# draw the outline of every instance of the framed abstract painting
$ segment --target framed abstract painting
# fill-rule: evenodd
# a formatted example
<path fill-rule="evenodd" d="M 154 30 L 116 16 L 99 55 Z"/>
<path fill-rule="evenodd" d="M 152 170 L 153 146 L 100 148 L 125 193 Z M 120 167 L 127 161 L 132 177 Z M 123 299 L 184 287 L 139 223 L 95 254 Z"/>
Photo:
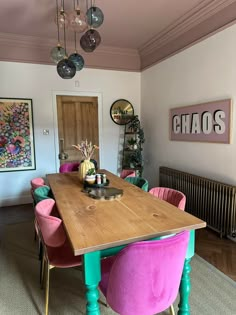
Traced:
<path fill-rule="evenodd" d="M 33 121 L 32 99 L 1 98 L 0 99 L 0 172 L 32 170 L 36 169 L 35 158 L 34 140 Z"/>

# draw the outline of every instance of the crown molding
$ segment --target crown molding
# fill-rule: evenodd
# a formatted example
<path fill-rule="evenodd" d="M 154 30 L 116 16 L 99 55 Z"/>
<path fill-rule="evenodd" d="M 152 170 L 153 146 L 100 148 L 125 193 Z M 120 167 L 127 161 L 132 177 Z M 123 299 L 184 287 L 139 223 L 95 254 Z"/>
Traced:
<path fill-rule="evenodd" d="M 176 21 L 160 32 L 147 42 L 141 47 L 139 49 L 139 53 L 144 56 L 161 47 L 172 40 L 178 37 L 209 18 L 229 5 L 236 2 L 234 0 L 204 0 L 199 4 L 178 19 Z"/>
<path fill-rule="evenodd" d="M 56 45 L 55 40 L 36 37 L 6 33 L 0 33 L 0 44 L 1 48 L 0 53 L 0 61 L 7 61 L 28 63 L 43 64 L 55 65 L 50 59 L 50 50 Z M 101 45 L 92 53 L 87 53 L 78 49 L 78 53 L 82 55 L 85 60 L 86 68 L 91 68 L 115 70 L 136 71 L 140 71 L 140 58 L 137 50 L 133 49 L 125 49 Z M 67 44 L 69 53 L 74 51 L 74 43 L 68 42 Z"/>
<path fill-rule="evenodd" d="M 156 63 L 161 61 L 170 56 L 186 48 L 200 40 L 209 36 L 225 27 L 232 24 L 236 17 L 236 0 L 205 0 L 195 7 L 159 33 L 156 36 L 139 48 L 139 52 L 141 60 L 141 68 L 142 70 Z"/>

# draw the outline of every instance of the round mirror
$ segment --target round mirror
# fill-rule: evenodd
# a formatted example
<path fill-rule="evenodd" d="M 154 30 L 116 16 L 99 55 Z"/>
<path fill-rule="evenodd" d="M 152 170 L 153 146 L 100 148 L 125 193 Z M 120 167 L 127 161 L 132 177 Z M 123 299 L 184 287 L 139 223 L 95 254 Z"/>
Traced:
<path fill-rule="evenodd" d="M 124 99 L 119 99 L 114 102 L 111 107 L 110 112 L 111 117 L 114 122 L 119 125 L 124 125 L 130 122 L 134 115 L 134 110 L 132 104 L 128 101 Z"/>

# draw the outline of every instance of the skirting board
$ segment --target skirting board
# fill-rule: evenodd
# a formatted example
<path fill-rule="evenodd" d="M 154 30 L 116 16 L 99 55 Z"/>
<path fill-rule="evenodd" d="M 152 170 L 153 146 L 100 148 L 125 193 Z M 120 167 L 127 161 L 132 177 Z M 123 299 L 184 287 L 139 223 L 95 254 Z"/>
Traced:
<path fill-rule="evenodd" d="M 0 207 L 11 206 L 23 204 L 27 204 L 32 203 L 32 199 L 31 195 L 27 194 L 29 195 L 25 195 L 14 197 L 5 198 L 0 200 Z"/>
<path fill-rule="evenodd" d="M 227 236 L 227 238 L 231 240 L 232 241 L 236 242 L 236 237 Z"/>

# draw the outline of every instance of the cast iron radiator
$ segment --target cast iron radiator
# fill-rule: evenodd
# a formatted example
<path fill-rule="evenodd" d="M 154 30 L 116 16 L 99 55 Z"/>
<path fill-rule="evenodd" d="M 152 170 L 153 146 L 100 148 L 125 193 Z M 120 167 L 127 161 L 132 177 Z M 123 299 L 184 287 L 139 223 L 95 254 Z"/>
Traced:
<path fill-rule="evenodd" d="M 169 168 L 165 167 L 160 167 L 159 178 L 160 186 L 172 188 L 183 192 L 186 196 L 186 204 L 185 211 L 207 222 L 207 226 L 219 233 L 221 237 L 223 236 L 236 237 L 236 186 L 233 186 L 206 178 Z"/>

